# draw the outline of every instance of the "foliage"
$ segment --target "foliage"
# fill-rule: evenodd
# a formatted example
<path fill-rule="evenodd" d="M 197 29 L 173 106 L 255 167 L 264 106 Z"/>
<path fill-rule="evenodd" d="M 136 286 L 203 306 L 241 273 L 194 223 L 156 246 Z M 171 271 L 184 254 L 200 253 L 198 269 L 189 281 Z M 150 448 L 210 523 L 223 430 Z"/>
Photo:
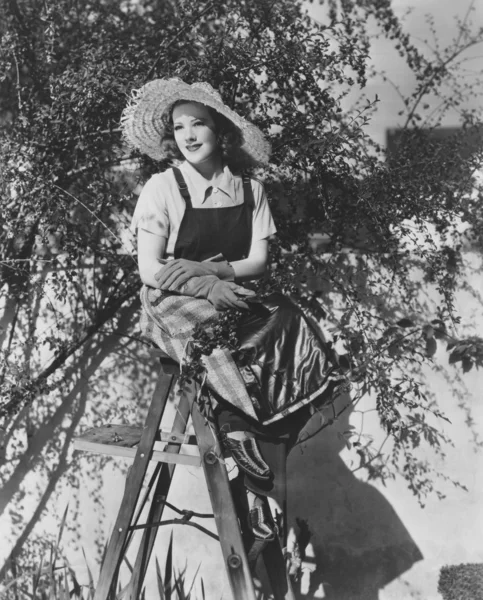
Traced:
<path fill-rule="evenodd" d="M 482 597 L 483 593 L 483 564 L 461 564 L 459 565 L 446 566 L 441 569 L 438 585 L 438 591 L 442 596 L 444 600 L 476 600 Z"/>
<path fill-rule="evenodd" d="M 353 379 L 353 404 L 371 394 L 391 447 L 387 453 L 354 435 L 348 440 L 369 478 L 386 478 L 401 474 L 420 499 L 433 489 L 433 475 L 414 452 L 424 441 L 442 454 L 447 440 L 437 426 L 442 415 L 436 401 L 422 383 L 424 367 L 431 365 L 438 343 L 449 343 L 450 359 L 467 370 L 481 365 L 482 340 L 474 336 L 463 340 L 453 303 L 466 248 L 482 249 L 481 184 L 474 175 L 481 161 L 479 113 L 464 108 L 465 97 L 479 91 L 459 78 L 463 54 L 481 41 L 482 31 L 474 31 L 469 14 L 459 26 L 459 34 L 448 48 L 437 48 L 432 56 L 414 45 L 387 1 L 329 0 L 323 24 L 307 17 L 300 2 L 289 0 L 130 1 L 104 0 L 40 2 L 36 0 L 11 0 L 2 6 L 0 57 L 2 89 L 0 96 L 2 185 L 0 247 L 1 262 L 0 373 L 3 502 L 0 511 L 16 510 L 12 559 L 19 556 L 58 483 L 78 487 L 79 459 L 70 452 L 70 443 L 79 423 L 93 425 L 113 419 L 131 418 L 152 382 L 152 361 L 136 330 L 139 281 L 127 230 L 137 185 L 162 166 L 125 149 L 117 126 L 130 91 L 155 77 L 179 76 L 188 81 L 205 80 L 218 87 L 228 103 L 271 135 L 274 163 L 262 173 L 277 221 L 278 238 L 272 249 L 272 284 L 289 291 L 312 317 L 333 322 L 333 342 Z M 367 125 L 378 107 L 378 99 L 364 96 L 364 86 L 374 75 L 370 61 L 371 28 L 391 42 L 415 79 L 412 94 L 402 98 L 401 132 L 391 154 L 368 136 Z M 461 131 L 442 144 L 431 134 L 448 110 L 460 110 Z M 25 484 L 34 474 L 41 482 L 36 513 L 27 519 L 21 508 Z M 423 284 L 439 298 L 428 308 L 421 296 Z M 230 330 L 221 325 L 208 345 L 222 341 Z M 475 141 L 469 152 L 460 152 L 469 137 Z M 93 474 L 102 459 L 90 459 Z"/>

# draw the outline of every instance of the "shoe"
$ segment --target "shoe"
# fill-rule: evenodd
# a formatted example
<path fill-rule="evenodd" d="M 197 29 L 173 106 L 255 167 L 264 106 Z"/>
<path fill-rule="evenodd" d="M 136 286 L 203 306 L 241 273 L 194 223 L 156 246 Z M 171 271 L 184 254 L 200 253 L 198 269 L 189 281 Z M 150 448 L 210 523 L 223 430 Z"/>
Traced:
<path fill-rule="evenodd" d="M 233 458 L 239 467 L 247 474 L 254 478 L 266 481 L 270 480 L 271 474 L 270 468 L 263 458 L 261 454 L 255 439 L 247 437 L 240 440 L 231 438 L 225 435 L 223 438 L 223 445 L 225 450 L 230 451 Z"/>
<path fill-rule="evenodd" d="M 276 535 L 276 529 L 274 524 L 270 521 L 267 518 L 263 502 L 259 499 L 257 499 L 253 507 L 249 512 L 249 525 L 255 539 L 261 540 L 266 542 L 274 540 Z"/>

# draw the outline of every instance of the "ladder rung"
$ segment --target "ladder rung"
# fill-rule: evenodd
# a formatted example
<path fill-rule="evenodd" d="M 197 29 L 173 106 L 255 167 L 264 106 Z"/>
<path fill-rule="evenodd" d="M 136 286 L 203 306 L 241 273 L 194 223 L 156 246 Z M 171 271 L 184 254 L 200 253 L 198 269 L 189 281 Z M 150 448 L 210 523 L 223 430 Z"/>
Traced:
<path fill-rule="evenodd" d="M 78 437 L 74 442 L 74 449 L 112 456 L 116 456 L 133 459 L 136 455 L 137 449 L 109 444 L 92 442 Z M 195 456 L 183 454 L 173 454 L 166 452 L 154 450 L 151 455 L 150 460 L 167 463 L 176 464 L 180 464 L 190 466 L 201 466 L 201 460 L 199 456 Z"/>

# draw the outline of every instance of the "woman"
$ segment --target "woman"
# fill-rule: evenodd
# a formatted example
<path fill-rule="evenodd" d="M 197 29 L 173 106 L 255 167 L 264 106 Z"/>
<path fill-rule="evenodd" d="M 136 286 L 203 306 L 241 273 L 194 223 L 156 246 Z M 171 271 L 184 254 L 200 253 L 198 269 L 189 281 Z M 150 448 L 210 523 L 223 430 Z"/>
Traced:
<path fill-rule="evenodd" d="M 139 269 L 144 286 L 142 293 L 144 333 L 178 361 L 182 361 L 186 346 L 197 324 L 207 326 L 217 320 L 221 311 L 233 308 L 244 311 L 238 329 L 239 348 L 234 359 L 227 350 L 219 349 L 206 358 L 207 382 L 226 453 L 233 456 L 247 492 L 251 529 L 255 538 L 266 540 L 274 538 L 274 523 L 263 509 L 263 497 L 274 493 L 284 443 L 292 444 L 310 415 L 310 404 L 328 402 L 339 375 L 320 334 L 288 298 L 275 293 L 259 300 L 253 291 L 239 284 L 261 278 L 267 269 L 269 239 L 276 231 L 262 184 L 239 171 L 239 167 L 262 165 L 268 162 L 270 147 L 260 130 L 227 107 L 217 92 L 207 83 L 187 84 L 177 79 L 152 81 L 136 92 L 122 119 L 124 135 L 131 145 L 156 160 L 169 160 L 178 165 L 152 177 L 141 191 L 133 219 L 132 230 L 137 232 Z"/>

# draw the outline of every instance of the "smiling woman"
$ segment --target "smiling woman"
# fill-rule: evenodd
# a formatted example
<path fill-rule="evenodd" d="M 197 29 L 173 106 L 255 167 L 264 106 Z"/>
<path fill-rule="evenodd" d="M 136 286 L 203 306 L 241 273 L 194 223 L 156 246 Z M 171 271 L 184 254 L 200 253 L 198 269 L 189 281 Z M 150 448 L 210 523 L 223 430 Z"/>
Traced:
<path fill-rule="evenodd" d="M 197 166 L 199 171 L 205 162 L 207 169 L 211 170 L 210 162 L 214 160 L 221 163 L 221 157 L 216 132 L 216 126 L 208 108 L 202 104 L 196 103 L 179 103 L 173 107 L 172 117 L 175 141 L 182 155 L 192 164 Z"/>
<path fill-rule="evenodd" d="M 145 334 L 173 358 L 182 362 L 186 347 L 198 325 L 206 329 L 220 319 L 220 311 L 235 309 L 241 312 L 237 328 L 238 346 L 232 357 L 227 350 L 219 349 L 206 357 L 207 383 L 226 456 L 233 459 L 247 495 L 249 509 L 248 538 L 263 543 L 275 537 L 275 524 L 262 497 L 275 495 L 286 447 L 292 444 L 310 415 L 309 404 L 328 402 L 342 378 L 324 340 L 290 299 L 276 292 L 257 299 L 253 290 L 239 284 L 261 278 L 267 268 L 269 239 L 276 230 L 262 183 L 239 170 L 240 163 L 255 165 L 268 162 L 269 146 L 261 131 L 225 106 L 218 93 L 206 83 L 188 85 L 178 80 L 157 80 L 143 87 L 123 116 L 124 132 L 129 142 L 154 158 L 173 161 L 173 167 L 152 177 L 142 191 L 133 217 L 132 230 L 137 233 L 139 270 L 144 284 L 142 326 Z"/>
<path fill-rule="evenodd" d="M 184 123 L 175 124 L 173 117 L 174 113 L 180 111 L 188 116 L 190 112 L 193 113 L 190 120 L 194 128 L 205 125 L 215 133 L 215 141 L 224 163 L 235 169 L 240 167 L 247 162 L 246 158 L 240 150 L 243 142 L 240 131 L 229 119 L 210 107 L 198 102 L 188 102 L 181 100 L 174 103 L 161 119 L 164 129 L 164 133 L 160 147 L 166 158 L 173 160 L 182 160 L 187 157 L 182 152 L 174 133 L 176 129 L 180 130 L 184 129 Z M 198 120 L 199 126 L 194 122 Z"/>

